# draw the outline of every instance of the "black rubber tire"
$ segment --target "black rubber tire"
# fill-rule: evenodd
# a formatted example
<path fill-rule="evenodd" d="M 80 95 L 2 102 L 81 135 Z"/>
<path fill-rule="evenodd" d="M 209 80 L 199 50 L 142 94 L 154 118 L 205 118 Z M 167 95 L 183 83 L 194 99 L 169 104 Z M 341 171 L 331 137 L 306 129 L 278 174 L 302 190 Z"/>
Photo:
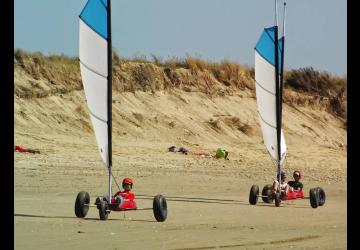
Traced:
<path fill-rule="evenodd" d="M 165 197 L 160 194 L 158 195 L 156 195 L 153 200 L 153 213 L 155 218 L 158 222 L 162 222 L 166 220 L 167 216 L 167 203 Z"/>
<path fill-rule="evenodd" d="M 103 200 L 100 200 L 99 209 L 99 214 L 100 220 L 107 220 L 108 218 L 108 212 L 106 210 L 108 209 L 108 205 L 107 201 Z"/>
<path fill-rule="evenodd" d="M 321 187 L 317 187 L 317 189 L 319 200 L 319 204 L 317 205 L 322 206 L 325 204 L 326 198 L 325 192 Z"/>
<path fill-rule="evenodd" d="M 251 190 L 250 188 L 249 199 L 249 203 L 252 205 L 256 205 L 256 204 L 258 200 L 259 191 L 259 187 L 256 185 L 252 185 Z"/>
<path fill-rule="evenodd" d="M 83 218 L 87 215 L 89 208 L 88 206 L 83 206 L 86 204 L 90 204 L 90 198 L 89 193 L 85 192 L 87 191 L 82 191 L 80 192 L 79 192 L 76 198 L 75 205 L 75 215 L 79 218 Z"/>
<path fill-rule="evenodd" d="M 278 207 L 280 206 L 281 202 L 280 193 L 276 192 L 275 197 L 275 206 Z"/>
<path fill-rule="evenodd" d="M 262 197 L 263 202 L 268 203 L 272 203 L 274 199 L 273 200 L 272 193 L 272 185 L 270 184 L 268 184 L 264 186 L 262 190 L 262 196 L 268 196 L 266 197 Z"/>
<path fill-rule="evenodd" d="M 317 208 L 319 204 L 319 197 L 317 188 L 313 188 L 309 190 L 310 203 L 312 208 Z"/>

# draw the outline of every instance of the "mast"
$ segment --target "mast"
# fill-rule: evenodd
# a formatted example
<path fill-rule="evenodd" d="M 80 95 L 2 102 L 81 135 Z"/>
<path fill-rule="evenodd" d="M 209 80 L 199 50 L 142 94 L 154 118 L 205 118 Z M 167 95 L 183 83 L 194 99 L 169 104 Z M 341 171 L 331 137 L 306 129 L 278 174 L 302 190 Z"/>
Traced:
<path fill-rule="evenodd" d="M 280 174 L 281 170 L 280 160 L 281 158 L 281 112 L 280 95 L 281 89 L 280 91 L 279 84 L 279 70 L 278 39 L 278 33 L 277 12 L 277 0 L 275 0 L 275 27 L 274 25 L 275 31 L 275 79 L 276 85 L 275 83 L 276 103 L 276 115 L 277 143 L 277 147 L 278 157 L 277 166 L 278 180 L 280 184 L 281 178 Z"/>
<path fill-rule="evenodd" d="M 282 121 L 282 109 L 283 91 L 283 76 L 284 62 L 284 58 L 285 40 L 285 25 L 286 7 L 286 2 L 284 2 L 283 23 L 283 34 L 282 43 L 281 60 L 280 77 L 280 121 Z M 280 154 L 281 156 L 281 153 Z"/>
<path fill-rule="evenodd" d="M 277 13 L 277 0 L 275 0 L 275 26 L 278 26 Z"/>
<path fill-rule="evenodd" d="M 108 30 L 107 28 L 108 42 L 108 94 L 107 98 L 108 102 L 108 151 L 109 164 L 108 166 L 109 178 L 109 203 L 111 203 L 112 193 L 112 139 L 112 49 L 111 28 L 111 1 L 107 0 L 107 24 Z"/>

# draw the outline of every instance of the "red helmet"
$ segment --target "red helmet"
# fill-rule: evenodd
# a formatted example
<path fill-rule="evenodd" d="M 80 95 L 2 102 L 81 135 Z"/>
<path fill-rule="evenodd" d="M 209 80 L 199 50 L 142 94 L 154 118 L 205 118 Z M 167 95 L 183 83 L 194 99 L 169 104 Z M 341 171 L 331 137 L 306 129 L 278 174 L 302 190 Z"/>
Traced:
<path fill-rule="evenodd" d="M 293 176 L 295 179 L 295 176 L 299 176 L 300 179 L 302 176 L 302 174 L 300 170 L 296 170 L 293 172 Z"/>
<path fill-rule="evenodd" d="M 130 178 L 124 178 L 122 182 L 123 189 L 125 184 L 130 184 L 131 188 L 133 185 L 133 180 Z"/>

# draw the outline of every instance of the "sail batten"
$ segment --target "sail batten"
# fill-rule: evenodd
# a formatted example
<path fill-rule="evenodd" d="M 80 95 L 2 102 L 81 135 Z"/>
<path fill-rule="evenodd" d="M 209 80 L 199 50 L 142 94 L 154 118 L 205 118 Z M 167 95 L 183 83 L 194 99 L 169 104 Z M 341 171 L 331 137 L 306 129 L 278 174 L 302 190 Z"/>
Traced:
<path fill-rule="evenodd" d="M 101 118 L 96 115 L 89 109 L 89 111 L 90 115 L 91 115 L 98 120 L 101 121 L 106 124 L 109 122 Z"/>
<path fill-rule="evenodd" d="M 85 64 L 85 63 L 80 60 L 79 60 L 82 66 L 83 66 L 94 73 L 104 78 L 104 79 L 108 79 L 106 78 L 108 77 L 98 72 L 94 69 L 93 69 L 89 66 Z"/>
<path fill-rule="evenodd" d="M 269 123 L 262 117 L 260 113 L 259 112 L 259 116 L 262 122 L 266 124 L 268 126 L 275 129 L 276 131 L 276 126 Z"/>
<path fill-rule="evenodd" d="M 269 93 L 270 94 L 271 94 L 275 96 L 277 94 L 275 93 L 274 93 L 271 91 L 267 89 L 259 83 L 256 81 L 255 80 L 256 85 L 257 85 L 265 91 Z"/>

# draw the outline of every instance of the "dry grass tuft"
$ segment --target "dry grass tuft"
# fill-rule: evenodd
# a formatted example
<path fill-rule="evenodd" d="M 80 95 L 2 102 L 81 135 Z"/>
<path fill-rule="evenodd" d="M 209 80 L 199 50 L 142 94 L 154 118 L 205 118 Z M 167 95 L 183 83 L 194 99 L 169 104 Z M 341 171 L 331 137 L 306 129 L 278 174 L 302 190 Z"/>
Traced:
<path fill-rule="evenodd" d="M 88 117 L 88 113 L 87 110 L 84 109 L 83 105 L 78 105 L 76 109 L 75 108 L 75 113 L 83 117 Z"/>
<path fill-rule="evenodd" d="M 253 126 L 252 128 L 249 124 L 245 124 L 239 128 L 240 131 L 249 136 L 253 135 L 254 133 L 254 131 Z"/>
<path fill-rule="evenodd" d="M 142 124 L 144 121 L 144 116 L 142 114 L 138 113 L 133 113 L 133 115 L 137 121 L 141 122 Z"/>
<path fill-rule="evenodd" d="M 208 122 L 214 130 L 220 131 L 222 128 L 222 124 L 223 124 L 231 128 L 231 129 L 235 129 L 240 131 L 245 134 L 249 136 L 253 135 L 253 129 L 247 122 L 245 123 L 240 120 L 240 118 L 232 116 L 227 116 L 223 115 L 225 116 L 221 116 L 216 119 L 211 118 Z"/>
<path fill-rule="evenodd" d="M 212 118 L 211 118 L 208 123 L 212 126 L 211 127 L 215 129 L 216 130 L 220 130 L 221 128 L 220 122 L 219 119 L 215 119 L 215 120 Z"/>
<path fill-rule="evenodd" d="M 169 127 L 174 128 L 176 124 L 175 125 L 175 121 L 172 121 L 168 123 Z"/>
<path fill-rule="evenodd" d="M 146 92 L 147 91 L 154 91 L 155 89 L 154 83 L 156 78 L 156 73 L 153 68 L 149 63 L 141 63 L 134 67 L 133 66 L 132 75 L 132 76 L 136 84 L 140 85 L 142 87 L 142 91 Z"/>
<path fill-rule="evenodd" d="M 92 126 L 88 121 L 88 120 L 83 119 L 85 118 L 80 118 L 79 121 L 81 125 L 81 127 L 83 131 L 92 132 L 93 130 L 92 131 Z"/>
<path fill-rule="evenodd" d="M 240 131 L 249 136 L 253 134 L 253 129 L 247 122 L 245 123 L 240 120 L 240 118 L 232 116 L 233 117 L 223 117 L 222 119 L 226 125 L 227 124 L 230 127 L 234 129 L 236 129 Z"/>

